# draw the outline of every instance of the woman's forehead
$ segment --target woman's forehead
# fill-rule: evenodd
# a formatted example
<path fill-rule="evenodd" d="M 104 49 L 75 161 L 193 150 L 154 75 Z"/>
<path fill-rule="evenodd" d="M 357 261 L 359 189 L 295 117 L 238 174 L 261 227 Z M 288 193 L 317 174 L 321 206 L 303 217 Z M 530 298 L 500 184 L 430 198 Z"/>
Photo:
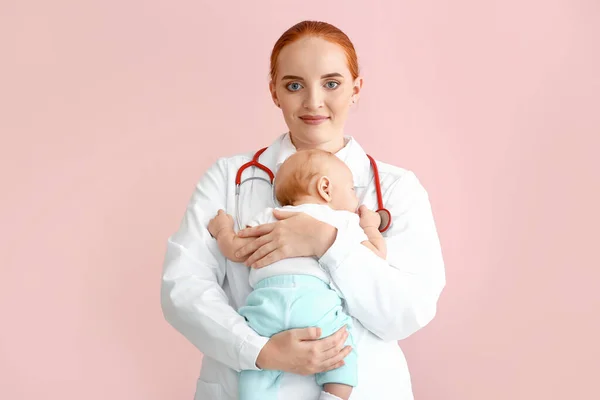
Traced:
<path fill-rule="evenodd" d="M 350 72 L 347 65 L 347 60 L 345 52 L 339 45 L 332 43 L 320 38 L 304 38 L 290 44 L 283 48 L 278 58 L 278 74 L 280 78 L 287 75 L 297 76 L 307 79 L 317 79 L 324 75 L 335 73 L 339 73 L 345 76 L 349 76 Z"/>

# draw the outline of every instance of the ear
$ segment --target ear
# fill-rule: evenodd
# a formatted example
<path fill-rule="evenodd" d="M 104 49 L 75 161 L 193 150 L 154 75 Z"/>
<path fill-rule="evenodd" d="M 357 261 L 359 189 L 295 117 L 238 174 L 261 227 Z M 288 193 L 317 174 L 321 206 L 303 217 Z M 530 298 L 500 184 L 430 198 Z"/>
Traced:
<path fill-rule="evenodd" d="M 329 203 L 332 199 L 331 194 L 331 183 L 330 179 L 326 176 L 322 176 L 317 182 L 317 190 L 319 194 L 323 199 L 324 200 Z"/>
<path fill-rule="evenodd" d="M 277 97 L 276 89 L 275 87 L 275 83 L 272 81 L 271 80 L 269 84 L 269 88 L 271 95 L 272 99 L 274 103 L 277 107 L 280 107 L 280 103 L 278 98 Z"/>
<path fill-rule="evenodd" d="M 359 76 L 354 80 L 352 92 L 351 103 L 357 103 L 359 99 L 361 90 L 362 90 L 363 84 L 364 81 L 362 77 Z"/>

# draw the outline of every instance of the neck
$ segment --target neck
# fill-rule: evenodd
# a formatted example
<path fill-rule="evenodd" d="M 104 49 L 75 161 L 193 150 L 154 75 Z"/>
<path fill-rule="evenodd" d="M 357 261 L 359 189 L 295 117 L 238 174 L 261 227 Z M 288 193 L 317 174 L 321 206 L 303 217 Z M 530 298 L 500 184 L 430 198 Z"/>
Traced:
<path fill-rule="evenodd" d="M 292 143 L 297 151 L 301 150 L 318 149 L 330 152 L 333 154 L 335 154 L 343 148 L 345 147 L 345 141 L 343 135 L 336 137 L 329 141 L 318 143 L 308 142 L 304 142 L 298 139 L 290 132 L 290 138 Z"/>

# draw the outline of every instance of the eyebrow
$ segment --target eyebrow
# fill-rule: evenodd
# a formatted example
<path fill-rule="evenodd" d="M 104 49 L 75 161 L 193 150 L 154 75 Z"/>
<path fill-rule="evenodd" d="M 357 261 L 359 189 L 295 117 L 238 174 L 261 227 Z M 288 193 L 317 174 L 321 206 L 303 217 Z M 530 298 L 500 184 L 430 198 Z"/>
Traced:
<path fill-rule="evenodd" d="M 343 78 L 343 75 L 339 73 L 335 72 L 333 73 L 326 74 L 321 76 L 321 79 L 323 79 L 335 77 Z M 290 75 L 286 75 L 281 78 L 281 80 L 304 80 L 302 77 L 298 76 Z"/>

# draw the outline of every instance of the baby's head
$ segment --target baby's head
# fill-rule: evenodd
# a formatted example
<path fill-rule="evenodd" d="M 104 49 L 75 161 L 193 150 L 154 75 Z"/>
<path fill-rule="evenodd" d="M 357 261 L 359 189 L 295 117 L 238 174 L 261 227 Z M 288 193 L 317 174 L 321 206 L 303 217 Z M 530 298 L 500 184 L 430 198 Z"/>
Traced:
<path fill-rule="evenodd" d="M 356 212 L 358 205 L 358 200 L 355 193 L 352 173 L 345 163 L 332 153 L 316 149 L 298 151 L 292 155 L 280 166 L 275 179 L 275 194 L 277 199 L 282 206 L 289 205 L 296 205 L 308 203 L 327 204 L 334 209 Z"/>

